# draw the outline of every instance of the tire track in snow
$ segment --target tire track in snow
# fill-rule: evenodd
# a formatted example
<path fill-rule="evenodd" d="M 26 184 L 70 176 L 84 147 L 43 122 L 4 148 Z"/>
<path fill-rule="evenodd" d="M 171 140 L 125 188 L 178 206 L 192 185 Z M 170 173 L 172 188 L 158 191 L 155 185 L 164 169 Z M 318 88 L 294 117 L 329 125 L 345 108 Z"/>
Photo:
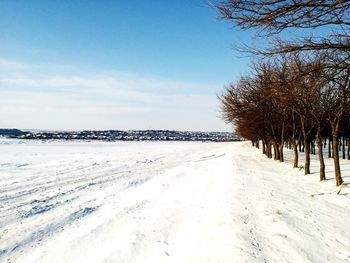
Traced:
<path fill-rule="evenodd" d="M 32 246 L 37 247 L 39 243 L 45 242 L 65 229 L 79 219 L 89 214 L 94 214 L 98 207 L 103 207 L 106 200 L 118 207 L 118 194 L 129 189 L 138 188 L 163 172 L 165 168 L 169 169 L 184 162 L 189 157 L 194 154 L 191 145 L 187 146 L 183 144 L 184 150 L 178 150 L 169 152 L 170 148 L 159 152 L 146 152 L 141 155 L 136 155 L 131 158 L 122 159 L 114 157 L 101 156 L 89 156 L 82 160 L 57 162 L 51 161 L 46 164 L 35 165 L 20 169 L 13 167 L 18 173 L 15 181 L 9 172 L 6 176 L 9 183 L 2 181 L 1 204 L 0 210 L 1 230 L 0 259 L 28 249 Z M 131 211 L 136 211 L 139 209 L 130 207 Z M 8 171 L 14 174 L 14 170 Z M 66 165 L 70 166 L 67 170 Z"/>

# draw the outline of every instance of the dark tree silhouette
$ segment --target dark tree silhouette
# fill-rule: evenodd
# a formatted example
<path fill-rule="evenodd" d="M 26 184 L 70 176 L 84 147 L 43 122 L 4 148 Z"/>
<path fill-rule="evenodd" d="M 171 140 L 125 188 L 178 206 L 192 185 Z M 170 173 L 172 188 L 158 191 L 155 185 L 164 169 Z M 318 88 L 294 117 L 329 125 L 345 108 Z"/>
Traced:
<path fill-rule="evenodd" d="M 233 22 L 236 25 L 243 29 L 254 29 L 258 31 L 258 35 L 263 37 L 272 35 L 277 36 L 282 32 L 291 29 L 296 33 L 295 29 L 302 29 L 303 33 L 298 35 L 298 41 L 276 39 L 275 45 L 264 51 L 265 54 L 272 54 L 304 50 L 335 50 L 350 51 L 350 38 L 349 34 L 350 26 L 350 1 L 321 0 L 310 1 L 300 0 L 260 0 L 251 0 L 247 1 L 239 0 L 224 0 L 212 5 L 219 11 L 220 18 Z M 327 28 L 329 33 L 325 35 L 319 35 L 313 36 L 313 31 L 319 28 Z M 305 35 L 305 29 L 309 29 L 309 34 Z"/>

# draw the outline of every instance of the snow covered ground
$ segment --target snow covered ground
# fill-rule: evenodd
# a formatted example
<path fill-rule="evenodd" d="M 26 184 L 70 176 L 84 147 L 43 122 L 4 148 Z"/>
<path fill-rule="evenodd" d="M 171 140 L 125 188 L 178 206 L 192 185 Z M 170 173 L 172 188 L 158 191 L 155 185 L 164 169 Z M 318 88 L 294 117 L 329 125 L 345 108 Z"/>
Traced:
<path fill-rule="evenodd" d="M 247 142 L 219 143 L 175 142 L 49 142 L 0 139 L 0 262 L 207 262 L 350 262 L 350 190 L 346 185 L 337 196 L 330 164 L 327 169 L 330 179 L 323 183 L 318 182 L 317 161 L 312 162 L 312 175 L 304 176 L 302 171 L 291 168 L 291 153 L 286 151 L 286 163 L 280 163 L 267 159 Z M 350 162 L 346 161 L 342 165 L 344 181 L 350 182 Z"/>

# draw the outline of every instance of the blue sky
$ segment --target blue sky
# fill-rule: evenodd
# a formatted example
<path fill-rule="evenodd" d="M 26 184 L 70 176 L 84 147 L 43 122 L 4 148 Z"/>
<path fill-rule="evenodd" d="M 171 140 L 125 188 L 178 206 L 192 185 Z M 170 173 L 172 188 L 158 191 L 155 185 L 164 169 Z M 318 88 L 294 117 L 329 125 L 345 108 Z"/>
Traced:
<path fill-rule="evenodd" d="M 0 26 L 1 30 L 0 53 L 0 127 L 36 128 L 44 129 L 159 129 L 228 131 L 232 129 L 220 119 L 220 110 L 216 95 L 221 93 L 224 85 L 239 78 L 240 74 L 246 71 L 248 60 L 231 49 L 232 45 L 250 41 L 249 35 L 232 29 L 227 23 L 216 20 L 216 14 L 204 0 L 178 1 L 165 0 L 105 1 L 79 0 L 81 1 L 47 0 L 39 1 L 1 0 L 0 5 Z"/>

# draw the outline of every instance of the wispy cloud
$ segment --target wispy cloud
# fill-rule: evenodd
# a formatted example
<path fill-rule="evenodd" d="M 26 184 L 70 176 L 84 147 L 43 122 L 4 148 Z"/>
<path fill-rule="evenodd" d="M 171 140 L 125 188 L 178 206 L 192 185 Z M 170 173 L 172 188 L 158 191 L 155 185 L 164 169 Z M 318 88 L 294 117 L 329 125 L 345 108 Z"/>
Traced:
<path fill-rule="evenodd" d="M 138 128 L 190 129 L 213 130 L 226 129 L 217 117 L 219 113 L 218 104 L 215 94 L 220 87 L 199 83 L 192 83 L 170 80 L 156 76 L 111 71 L 91 70 L 78 70 L 73 66 L 65 65 L 31 64 L 18 61 L 0 59 L 0 125 L 24 127 L 23 122 L 29 128 L 69 128 L 73 129 L 96 128 L 118 128 L 125 129 Z M 200 120 L 207 116 L 207 121 L 201 124 Z"/>

